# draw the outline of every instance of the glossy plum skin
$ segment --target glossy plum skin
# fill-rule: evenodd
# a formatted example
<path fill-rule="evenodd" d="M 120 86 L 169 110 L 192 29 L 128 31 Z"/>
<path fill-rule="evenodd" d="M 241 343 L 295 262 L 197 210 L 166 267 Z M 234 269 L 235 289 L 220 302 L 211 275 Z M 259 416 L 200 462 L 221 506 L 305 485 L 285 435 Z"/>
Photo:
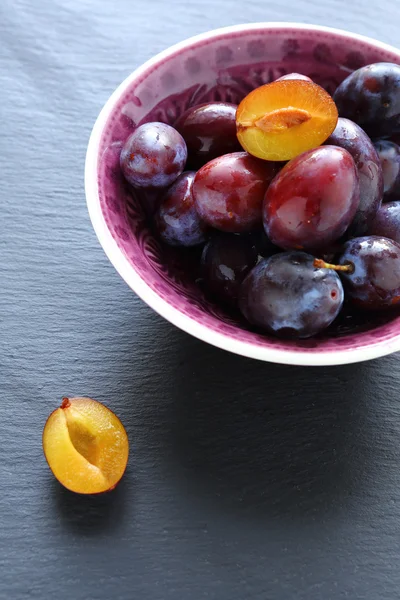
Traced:
<path fill-rule="evenodd" d="M 360 201 L 354 218 L 349 229 L 349 233 L 354 236 L 364 235 L 368 232 L 368 228 L 375 216 L 382 202 L 383 192 L 383 180 L 382 167 L 377 152 L 368 136 L 358 125 L 347 119 L 343 118 L 339 118 L 338 123 L 334 131 L 327 140 L 326 144 L 340 147 L 348 151 L 351 155 L 358 170 L 360 191 Z"/>
<path fill-rule="evenodd" d="M 131 185 L 141 188 L 161 188 L 171 185 L 183 171 L 187 158 L 187 150 L 185 141 L 179 133 L 172 127 L 163 123 L 154 122 L 141 125 L 128 137 L 121 151 L 120 164 L 124 177 Z"/>
<path fill-rule="evenodd" d="M 338 264 L 345 265 L 350 265 L 354 268 L 351 273 L 341 272 L 347 298 L 358 307 L 367 310 L 380 310 L 395 306 L 400 302 L 400 244 L 385 237 L 373 236 L 365 236 L 350 240 L 345 244 Z"/>
<path fill-rule="evenodd" d="M 162 240 L 169 245 L 174 246 L 195 246 L 205 242 L 206 238 L 207 228 L 205 224 L 200 218 L 194 205 L 192 190 L 195 172 L 183 172 L 169 189 L 163 199 L 157 211 L 155 218 L 156 227 Z"/>
<path fill-rule="evenodd" d="M 363 67 L 352 73 L 340 84 L 334 94 L 334 100 L 338 108 L 340 117 L 345 117 L 355 122 L 362 127 L 367 134 L 372 138 L 386 137 L 400 131 L 400 66 L 392 63 L 376 63 Z"/>
<path fill-rule="evenodd" d="M 384 201 L 396 200 L 400 199 L 400 147 L 392 141 L 381 140 L 375 143 L 375 148 L 380 159 L 383 172 L 384 192 Z"/>
<path fill-rule="evenodd" d="M 372 235 L 386 237 L 400 244 L 400 202 L 396 202 L 388 202 L 383 204 L 378 211 L 369 229 L 368 233 Z"/>
<path fill-rule="evenodd" d="M 201 261 L 201 271 L 205 287 L 220 300 L 227 304 L 236 305 L 240 286 L 244 278 L 257 262 L 258 256 L 258 251 L 250 236 L 246 235 L 238 235 L 217 233 L 211 237 L 203 250 Z"/>
<path fill-rule="evenodd" d="M 294 249 L 317 250 L 326 248 L 343 235 L 355 216 L 359 202 L 359 180 L 357 170 L 352 157 L 346 150 L 333 146 L 323 146 L 304 153 L 289 162 L 279 173 L 268 188 L 263 205 L 263 221 L 265 230 L 272 243 L 284 249 Z"/>
<path fill-rule="evenodd" d="M 251 323 L 280 337 L 307 338 L 315 335 L 330 325 L 340 312 L 344 297 L 343 288 L 339 277 L 333 270 L 314 268 L 314 257 L 303 252 L 293 251 L 277 254 L 258 263 L 245 279 L 241 287 L 239 305 L 244 316 Z"/>
<path fill-rule="evenodd" d="M 265 193 L 278 168 L 276 164 L 255 158 L 244 152 L 223 155 L 211 161 L 202 167 L 196 174 L 193 186 L 193 193 L 197 209 L 202 219 L 211 226 L 222 231 L 234 233 L 242 233 L 252 231 L 261 227 L 262 219 L 262 204 Z"/>
<path fill-rule="evenodd" d="M 237 105 L 229 103 L 216 102 L 193 106 L 180 116 L 174 126 L 182 135 L 187 145 L 189 163 L 198 168 L 215 158 L 222 155 L 242 150 L 236 135 L 236 115 Z"/>

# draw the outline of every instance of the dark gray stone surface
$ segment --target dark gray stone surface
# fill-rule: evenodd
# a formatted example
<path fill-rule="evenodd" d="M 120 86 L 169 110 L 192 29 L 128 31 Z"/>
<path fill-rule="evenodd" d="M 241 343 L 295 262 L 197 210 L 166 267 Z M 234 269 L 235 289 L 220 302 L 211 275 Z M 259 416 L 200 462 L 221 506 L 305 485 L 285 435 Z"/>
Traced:
<path fill-rule="evenodd" d="M 321 369 L 288 368 L 254 362 L 216 350 L 171 327 L 136 298 L 109 264 L 94 235 L 85 207 L 83 176 L 85 149 L 92 125 L 106 98 L 127 74 L 153 54 L 186 37 L 221 25 L 264 20 L 294 20 L 339 26 L 399 45 L 400 4 L 393 2 L 292 0 L 232 2 L 228 0 L 182 1 L 2 0 L 0 4 L 0 479 L 0 599 L 133 600 L 332 600 L 337 599 L 396 600 L 400 593 L 400 355 L 356 366 Z M 91 499 L 75 496 L 60 487 L 49 472 L 40 447 L 44 421 L 63 395 L 89 395 L 109 404 L 125 422 L 132 444 L 128 473 L 114 494 Z"/>

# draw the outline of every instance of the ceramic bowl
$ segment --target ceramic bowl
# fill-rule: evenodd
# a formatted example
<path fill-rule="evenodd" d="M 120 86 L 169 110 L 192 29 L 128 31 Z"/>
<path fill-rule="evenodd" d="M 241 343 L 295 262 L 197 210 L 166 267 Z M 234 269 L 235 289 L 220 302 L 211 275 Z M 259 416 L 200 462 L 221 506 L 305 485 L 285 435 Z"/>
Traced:
<path fill-rule="evenodd" d="M 85 173 L 85 184 L 88 209 L 97 236 L 112 264 L 134 292 L 163 317 L 186 332 L 217 347 L 245 356 L 272 362 L 301 365 L 331 365 L 364 361 L 400 350 L 400 319 L 339 335 L 327 333 L 318 338 L 302 341 L 284 341 L 246 329 L 245 325 L 205 299 L 200 289 L 188 274 L 190 270 L 172 252 L 166 251 L 152 234 L 148 212 L 143 209 L 143 205 L 123 181 L 119 166 L 119 155 L 122 143 L 138 124 L 148 121 L 163 121 L 172 124 L 181 113 L 191 105 L 214 100 L 238 103 L 249 91 L 286 73 L 300 72 L 309 76 L 331 93 L 351 71 L 370 63 L 383 61 L 400 63 L 400 51 L 383 43 L 359 35 L 320 26 L 286 23 L 257 23 L 218 29 L 186 40 L 162 52 L 134 71 L 113 93 L 102 110 L 94 126 L 88 146 Z M 152 199 L 145 200 L 148 208 Z"/>

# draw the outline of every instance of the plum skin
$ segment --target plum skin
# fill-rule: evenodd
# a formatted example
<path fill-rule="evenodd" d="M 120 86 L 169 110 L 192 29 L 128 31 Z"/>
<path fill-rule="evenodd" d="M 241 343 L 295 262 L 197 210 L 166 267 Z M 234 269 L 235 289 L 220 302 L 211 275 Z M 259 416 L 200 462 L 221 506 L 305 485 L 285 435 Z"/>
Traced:
<path fill-rule="evenodd" d="M 395 202 L 387 202 L 383 204 L 378 211 L 373 222 L 372 223 L 369 228 L 368 234 L 388 238 L 400 244 L 400 202 L 393 201 Z"/>
<path fill-rule="evenodd" d="M 135 187 L 142 188 L 163 188 L 172 184 L 183 171 L 187 158 L 187 151 L 186 144 L 181 134 L 172 127 L 164 123 L 153 122 L 143 124 L 133 131 L 126 141 L 121 151 L 120 162 L 121 169 L 126 180 Z"/>
<path fill-rule="evenodd" d="M 347 272 L 341 272 L 341 277 L 343 281 L 347 297 L 357 306 L 365 310 L 384 310 L 399 304 L 400 298 L 400 244 L 387 238 L 373 235 L 352 239 L 346 242 L 339 260 L 340 265 L 353 267 Z"/>
<path fill-rule="evenodd" d="M 355 216 L 359 203 L 359 177 L 353 158 L 347 150 L 334 146 L 322 146 L 304 153 L 291 160 L 273 180 L 266 194 L 263 206 L 263 222 L 266 233 L 272 243 L 286 250 L 294 249 L 319 250 L 328 247 L 343 235 Z"/>
<path fill-rule="evenodd" d="M 245 152 L 227 154 L 212 160 L 202 167 L 196 174 L 193 186 L 193 193 L 197 209 L 201 218 L 212 227 L 219 230 L 232 233 L 244 233 L 253 231 L 262 227 L 262 204 L 265 193 L 278 168 L 277 164 L 258 159 Z"/>
<path fill-rule="evenodd" d="M 236 305 L 239 293 L 240 286 L 243 280 L 250 270 L 256 265 L 258 257 L 258 250 L 251 235 L 239 235 L 216 232 L 210 239 L 204 247 L 201 259 L 201 271 L 205 287 L 215 296 L 219 298 L 223 303 L 231 305 Z"/>
<path fill-rule="evenodd" d="M 351 73 L 337 88 L 333 97 L 339 111 L 339 116 L 348 118 L 360 125 L 372 139 L 389 136 L 400 131 L 400 66 L 392 63 L 381 62 L 365 66 Z"/>
<path fill-rule="evenodd" d="M 359 236 L 367 233 L 370 224 L 374 218 L 382 202 L 383 192 L 383 175 L 381 163 L 377 152 L 372 142 L 362 128 L 348 119 L 339 117 L 337 126 L 334 131 L 324 144 L 338 146 L 348 151 L 352 156 L 358 171 L 360 191 L 360 201 L 355 215 L 348 232 L 353 236 Z"/>
<path fill-rule="evenodd" d="M 195 206 L 192 191 L 195 172 L 189 171 L 181 174 L 168 190 L 162 200 L 155 216 L 155 224 L 161 239 L 169 245 L 189 247 L 198 245 L 205 242 L 208 228 L 199 216 Z"/>
<path fill-rule="evenodd" d="M 335 271 L 314 267 L 314 256 L 298 251 L 291 251 L 277 254 L 261 261 L 250 272 L 244 280 L 241 287 L 239 303 L 242 313 L 250 323 L 278 336 L 288 338 L 307 338 L 315 335 L 330 325 L 337 316 L 342 308 L 344 296 L 343 289 L 340 279 Z"/>
<path fill-rule="evenodd" d="M 188 151 L 188 159 L 191 166 L 198 168 L 213 159 L 226 154 L 242 150 L 236 135 L 236 115 L 237 105 L 231 103 L 217 102 L 211 102 L 190 107 L 175 122 L 174 126 L 183 137 L 186 143 Z"/>

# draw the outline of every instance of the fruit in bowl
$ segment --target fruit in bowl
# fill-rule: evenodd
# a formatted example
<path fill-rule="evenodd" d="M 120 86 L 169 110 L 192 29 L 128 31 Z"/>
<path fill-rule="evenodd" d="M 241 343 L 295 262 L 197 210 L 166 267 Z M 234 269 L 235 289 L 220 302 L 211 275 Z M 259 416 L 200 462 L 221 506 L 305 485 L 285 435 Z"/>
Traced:
<path fill-rule="evenodd" d="M 397 134 L 397 123 L 385 105 L 382 115 L 376 107 L 396 95 L 399 55 L 369 40 L 322 27 L 261 25 L 227 29 L 185 42 L 173 51 L 167 51 L 126 82 L 109 103 L 94 130 L 88 152 L 86 176 L 88 202 L 95 228 L 115 266 L 135 291 L 164 316 L 187 331 L 221 347 L 256 358 L 301 364 L 330 364 L 360 360 L 389 352 L 400 346 L 397 330 L 400 281 L 396 240 L 388 225 L 380 235 L 382 199 L 390 184 L 386 199 L 395 200 L 397 152 L 383 153 L 387 138 Z M 357 106 L 368 101 L 371 105 L 366 132 Z M 279 42 L 282 56 L 273 62 L 272 44 Z M 395 167 L 384 179 L 383 161 L 391 160 Z M 372 301 L 359 300 L 367 285 L 370 289 Z M 98 202 L 95 211 L 89 201 L 94 192 Z M 174 67 L 183 69 L 186 75 L 180 78 Z M 93 190 L 93 166 L 97 176 Z M 362 293 L 359 279 L 366 280 Z M 387 267 L 393 275 L 384 277 Z M 323 34 L 325 42 L 316 41 Z"/>
<path fill-rule="evenodd" d="M 156 233 L 162 242 L 177 247 L 204 246 L 212 230 L 233 234 L 208 245 L 203 255 L 205 293 L 219 291 L 225 302 L 238 307 L 248 323 L 279 337 L 310 338 L 328 328 L 339 315 L 345 299 L 357 309 L 378 310 L 394 307 L 400 300 L 400 246 L 390 238 L 370 236 L 359 238 L 353 233 L 361 224 L 355 219 L 362 200 L 368 204 L 368 216 L 372 220 L 376 217 L 383 198 L 381 162 L 368 135 L 353 121 L 342 119 L 338 126 L 338 112 L 332 97 L 319 85 L 289 74 L 285 79 L 258 87 L 243 99 L 236 111 L 237 136 L 245 151 L 230 154 L 230 132 L 221 128 L 221 123 L 232 118 L 232 104 L 227 115 L 215 102 L 192 107 L 177 121 L 183 135 L 166 123 L 151 122 L 138 126 L 121 149 L 120 165 L 126 181 L 138 188 L 163 188 L 159 208 L 154 223 Z M 212 157 L 217 147 L 222 154 L 208 161 L 196 172 L 182 173 L 194 133 L 185 124 L 196 119 L 197 137 L 201 137 L 203 126 Z M 256 233 L 263 222 L 266 234 L 279 253 L 271 247 L 270 255 L 248 269 L 249 244 L 233 242 L 243 242 L 239 234 Z M 371 199 L 368 190 L 360 187 L 368 150 L 371 154 L 369 180 L 380 182 Z M 336 92 L 344 106 L 364 92 L 365 84 L 357 94 L 345 80 Z M 334 243 L 341 262 L 337 267 L 318 257 L 328 253 Z M 380 72 L 378 64 L 353 72 L 349 79 L 358 81 L 364 72 Z M 390 77 L 397 78 L 396 65 L 385 64 L 386 84 L 391 87 Z M 385 141 L 376 146 L 382 155 Z M 289 160 L 288 164 L 281 168 L 278 161 Z M 331 145 L 322 145 L 330 138 Z M 235 269 L 238 264 L 246 268 Z"/>

